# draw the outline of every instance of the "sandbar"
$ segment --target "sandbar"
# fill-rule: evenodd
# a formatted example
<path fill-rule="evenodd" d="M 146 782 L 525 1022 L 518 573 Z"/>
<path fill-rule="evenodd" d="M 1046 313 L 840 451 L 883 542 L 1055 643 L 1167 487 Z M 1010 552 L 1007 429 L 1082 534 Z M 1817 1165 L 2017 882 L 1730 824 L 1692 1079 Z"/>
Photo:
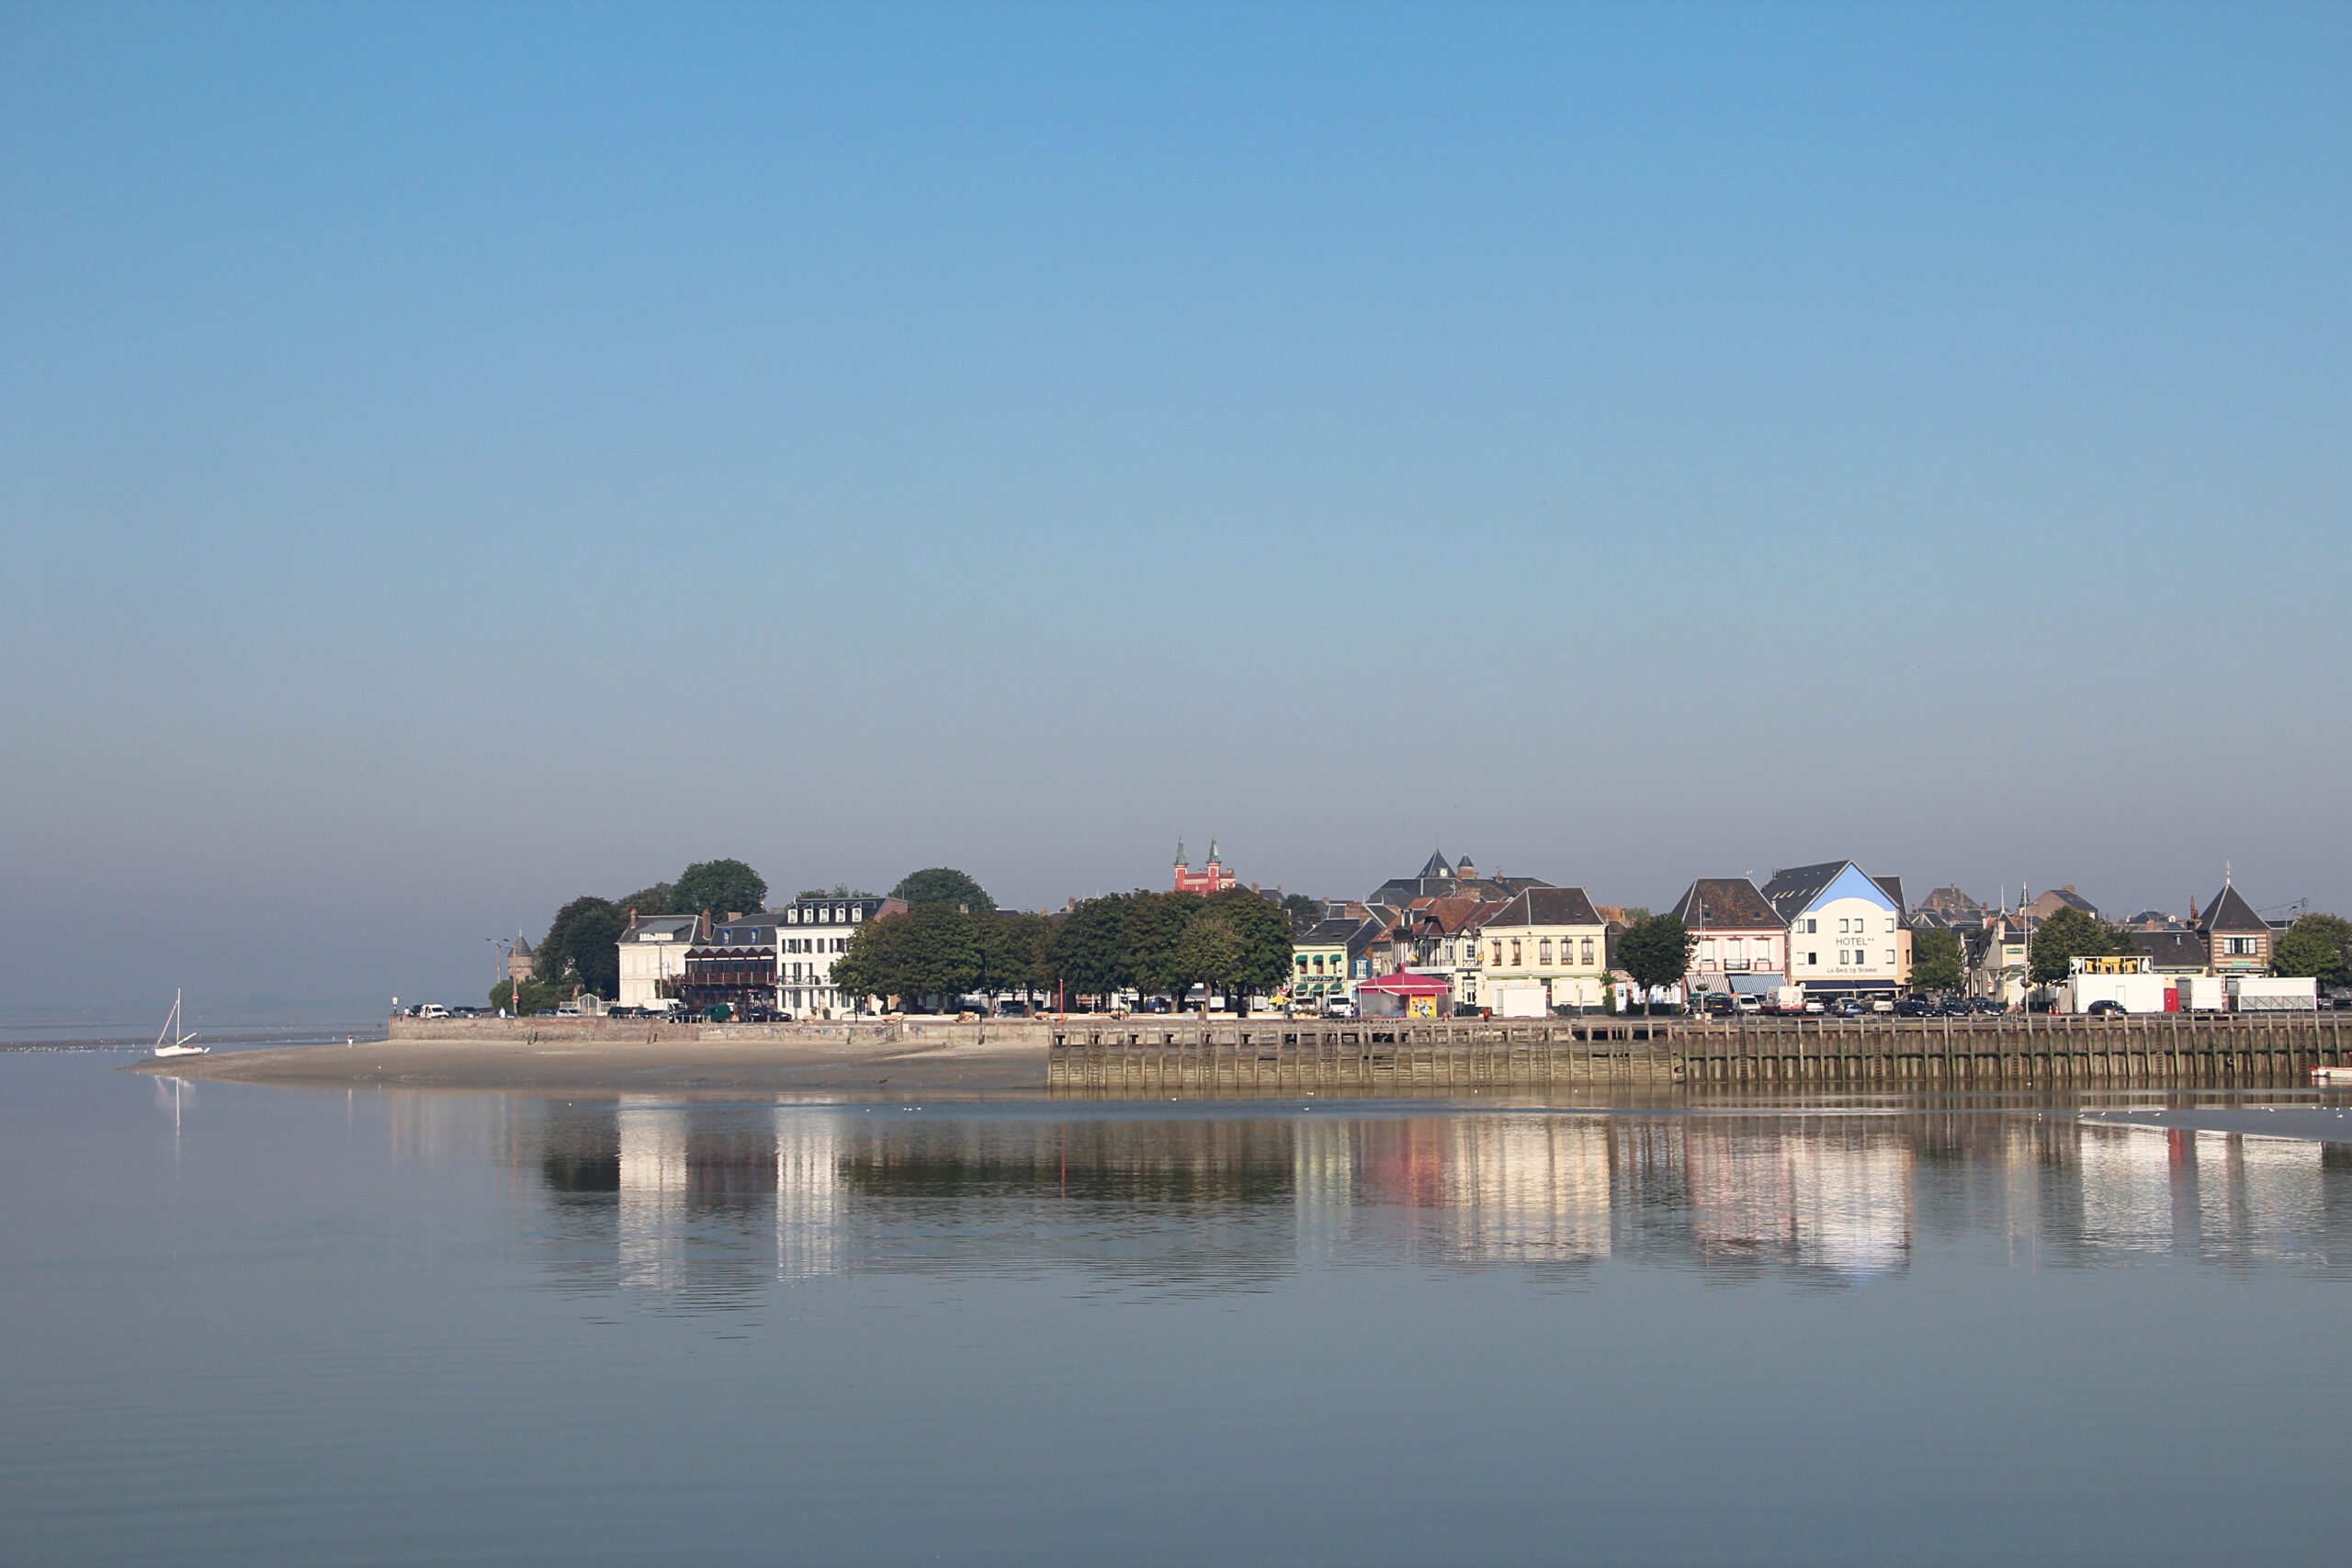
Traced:
<path fill-rule="evenodd" d="M 1048 1046 L 1043 1039 L 912 1040 L 877 1030 L 866 1038 L 662 1041 L 401 1039 L 142 1060 L 123 1070 L 182 1078 L 310 1088 L 378 1087 L 598 1095 L 662 1092 L 775 1094 L 821 1093 L 890 1098 L 917 1093 L 936 1097 L 1042 1097 L 1047 1089 Z"/>

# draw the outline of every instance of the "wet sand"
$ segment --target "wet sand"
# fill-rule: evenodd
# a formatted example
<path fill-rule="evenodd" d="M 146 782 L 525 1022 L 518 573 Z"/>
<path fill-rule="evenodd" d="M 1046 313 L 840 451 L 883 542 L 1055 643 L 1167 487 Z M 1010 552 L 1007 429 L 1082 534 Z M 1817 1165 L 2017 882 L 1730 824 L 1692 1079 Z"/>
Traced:
<path fill-rule="evenodd" d="M 600 1094 L 684 1091 L 767 1093 L 830 1092 L 892 1097 L 917 1092 L 938 1097 L 1043 1095 L 1047 1086 L 1047 1046 L 1016 1040 L 982 1043 L 879 1037 L 862 1040 L 645 1042 L 385 1040 L 277 1050 L 246 1051 L 137 1062 L 123 1070 L 184 1078 L 314 1088 L 363 1086 Z"/>

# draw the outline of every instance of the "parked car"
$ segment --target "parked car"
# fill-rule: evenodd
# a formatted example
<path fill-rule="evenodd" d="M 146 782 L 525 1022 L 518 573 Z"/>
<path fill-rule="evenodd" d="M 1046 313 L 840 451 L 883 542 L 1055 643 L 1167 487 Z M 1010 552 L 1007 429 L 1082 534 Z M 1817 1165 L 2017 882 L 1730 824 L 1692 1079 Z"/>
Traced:
<path fill-rule="evenodd" d="M 1919 1019 L 1932 1018 L 1941 1015 L 1941 1010 L 1938 1004 L 1925 998 L 1905 998 L 1892 1004 L 1892 1010 L 1898 1017 Z"/>
<path fill-rule="evenodd" d="M 2126 1014 L 2128 1010 L 2121 1002 L 2111 998 L 2101 998 L 2092 1002 L 2086 1011 L 2088 1016 L 2098 1016 Z"/>
<path fill-rule="evenodd" d="M 1016 998 L 1002 1001 L 998 1005 L 997 1013 L 999 1017 L 1014 1018 L 1029 1017 L 1032 1012 L 1032 1004 L 1025 1000 Z"/>
<path fill-rule="evenodd" d="M 1712 1016 L 1729 1016 L 1736 1011 L 1732 997 L 1725 993 L 1711 993 L 1703 998 L 1702 1007 L 1705 1013 Z"/>

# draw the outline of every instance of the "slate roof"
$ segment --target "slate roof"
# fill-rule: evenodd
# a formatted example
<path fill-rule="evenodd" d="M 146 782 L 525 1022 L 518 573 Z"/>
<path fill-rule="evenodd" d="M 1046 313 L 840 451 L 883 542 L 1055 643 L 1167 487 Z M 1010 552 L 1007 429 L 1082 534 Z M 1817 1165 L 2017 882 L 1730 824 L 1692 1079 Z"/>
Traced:
<path fill-rule="evenodd" d="M 1756 929 L 1784 929 L 1789 922 L 1764 897 L 1748 877 L 1696 879 L 1669 913 L 1692 930 Z"/>
<path fill-rule="evenodd" d="M 1779 870 L 1760 890 L 1760 894 L 1784 919 L 1792 918 L 1811 904 L 1850 863 L 1843 860 Z"/>
<path fill-rule="evenodd" d="M 2231 886 L 2226 884 L 2207 908 L 2199 923 L 2199 929 L 2208 932 L 2245 932 L 2267 933 L 2272 929 Z"/>
<path fill-rule="evenodd" d="M 2208 937 L 2202 932 L 2185 931 L 2138 931 L 2128 933 L 2134 947 L 2148 956 L 2154 970 L 2201 972 L 2209 967 L 2211 954 Z"/>
<path fill-rule="evenodd" d="M 635 925 L 626 930 L 618 940 L 622 942 L 642 942 L 650 940 L 649 933 L 657 932 L 668 933 L 662 940 L 672 942 L 690 940 L 698 921 L 695 916 L 658 916 L 640 918 Z"/>
<path fill-rule="evenodd" d="M 1898 915 L 1905 909 L 1905 904 L 1902 883 L 1899 876 L 1871 876 L 1871 880 L 1891 897 Z"/>
<path fill-rule="evenodd" d="M 1583 888 L 1540 886 L 1521 890 L 1485 923 L 1489 928 L 1552 926 L 1600 926 L 1605 924 Z"/>
<path fill-rule="evenodd" d="M 1418 874 L 1421 879 L 1439 878 L 1451 878 L 1455 873 L 1443 853 L 1435 852 Z"/>

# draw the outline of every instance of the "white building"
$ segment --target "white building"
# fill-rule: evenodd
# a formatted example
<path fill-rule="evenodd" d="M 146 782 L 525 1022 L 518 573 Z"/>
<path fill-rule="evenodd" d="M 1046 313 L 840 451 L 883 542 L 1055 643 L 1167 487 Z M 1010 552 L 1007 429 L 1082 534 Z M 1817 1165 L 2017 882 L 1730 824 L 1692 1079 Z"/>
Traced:
<path fill-rule="evenodd" d="M 632 909 L 630 926 L 618 940 L 618 992 L 616 1004 L 622 1007 L 661 1009 L 668 1004 L 662 983 L 684 976 L 686 952 L 695 933 L 696 916 L 638 917 Z"/>
<path fill-rule="evenodd" d="M 856 1008 L 865 998 L 843 998 L 831 983 L 834 962 L 847 951 L 857 931 L 871 921 L 906 911 L 908 906 L 900 899 L 869 897 L 802 898 L 773 911 L 779 941 L 778 989 L 782 1010 L 794 1018 L 831 1017 Z"/>
<path fill-rule="evenodd" d="M 1912 934 L 1905 920 L 1900 878 L 1870 876 L 1849 860 L 1780 870 L 1760 892 L 1788 925 L 1789 980 L 1813 998 L 1840 995 L 1893 996 L 1909 977 Z"/>

